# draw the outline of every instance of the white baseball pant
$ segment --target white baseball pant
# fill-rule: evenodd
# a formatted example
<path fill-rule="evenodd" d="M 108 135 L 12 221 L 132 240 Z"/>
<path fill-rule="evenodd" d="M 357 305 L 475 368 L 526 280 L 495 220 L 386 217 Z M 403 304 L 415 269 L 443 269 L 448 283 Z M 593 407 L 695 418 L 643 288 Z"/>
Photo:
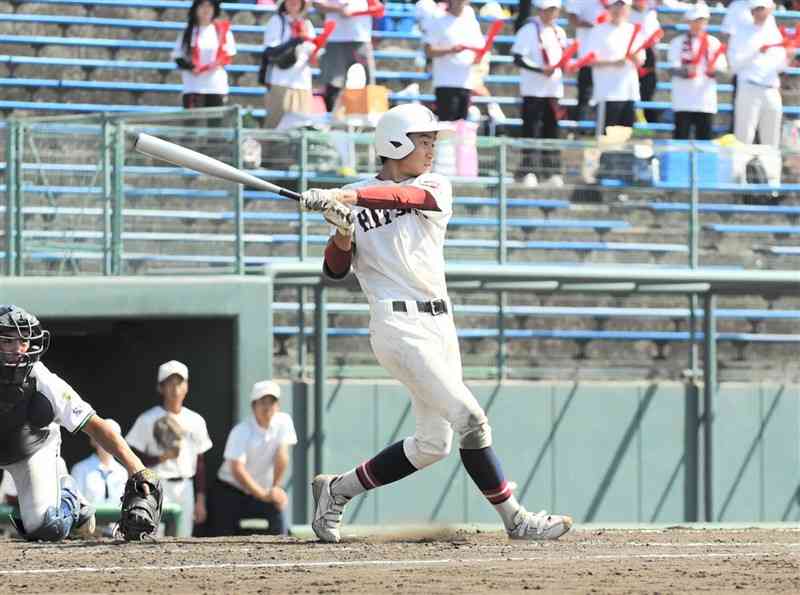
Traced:
<path fill-rule="evenodd" d="M 760 138 L 760 144 L 778 147 L 780 143 L 782 112 L 782 100 L 780 90 L 775 88 L 767 88 L 740 80 L 737 90 L 735 108 L 734 134 L 739 141 L 748 144 L 753 144 L 757 130 Z"/>
<path fill-rule="evenodd" d="M 482 448 L 491 445 L 491 433 L 485 413 L 470 390 L 464 384 L 458 340 L 452 316 L 452 307 L 448 299 L 448 313 L 436 316 L 417 311 L 416 302 L 406 300 L 407 312 L 393 312 L 391 300 L 371 304 L 370 339 L 373 350 L 380 364 L 396 379 L 405 385 L 410 392 L 416 424 L 415 435 L 404 440 L 404 452 L 414 467 L 421 469 L 447 456 L 451 449 L 454 429 L 460 436 L 462 448 Z"/>
<path fill-rule="evenodd" d="M 41 448 L 27 459 L 4 467 L 6 471 L 10 472 L 16 486 L 22 523 L 27 533 L 32 533 L 40 527 L 49 508 L 61 508 L 61 478 L 67 474 L 66 464 L 60 456 L 61 435 L 60 430 L 50 431 L 49 436 Z"/>
<path fill-rule="evenodd" d="M 195 502 L 193 480 L 188 479 L 177 481 L 162 480 L 163 496 L 164 504 L 178 504 L 181 508 L 181 514 L 180 525 L 178 529 L 177 537 L 191 537 L 193 530 L 193 519 Z"/>

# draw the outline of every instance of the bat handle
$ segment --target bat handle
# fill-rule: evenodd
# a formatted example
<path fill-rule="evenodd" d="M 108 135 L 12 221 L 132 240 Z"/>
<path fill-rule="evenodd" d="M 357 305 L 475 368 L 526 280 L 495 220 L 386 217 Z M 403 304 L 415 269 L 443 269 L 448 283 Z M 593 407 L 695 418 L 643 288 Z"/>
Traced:
<path fill-rule="evenodd" d="M 284 188 L 280 188 L 279 192 L 278 192 L 281 196 L 298 201 L 302 200 L 301 199 L 301 194 Z"/>

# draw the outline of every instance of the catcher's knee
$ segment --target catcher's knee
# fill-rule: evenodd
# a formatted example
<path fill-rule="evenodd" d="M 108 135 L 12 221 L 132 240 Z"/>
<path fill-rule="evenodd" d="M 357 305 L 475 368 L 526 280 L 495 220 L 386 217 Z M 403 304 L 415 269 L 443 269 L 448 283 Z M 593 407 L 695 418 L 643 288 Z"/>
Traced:
<path fill-rule="evenodd" d="M 446 457 L 450 454 L 452 445 L 452 434 L 439 438 L 425 438 L 413 437 L 407 438 L 404 442 L 404 450 L 406 455 L 413 466 L 418 470 L 431 465 Z"/>
<path fill-rule="evenodd" d="M 65 517 L 59 509 L 55 507 L 49 507 L 45 514 L 42 523 L 34 531 L 28 531 L 23 527 L 21 522 L 15 524 L 21 536 L 30 541 L 44 541 L 55 542 L 64 540 L 69 534 L 74 520 L 70 517 Z"/>
<path fill-rule="evenodd" d="M 472 450 L 485 448 L 491 446 L 492 442 L 492 432 L 487 417 L 482 411 L 480 414 L 474 413 L 470 413 L 466 423 L 460 432 L 460 447 L 463 449 Z"/>

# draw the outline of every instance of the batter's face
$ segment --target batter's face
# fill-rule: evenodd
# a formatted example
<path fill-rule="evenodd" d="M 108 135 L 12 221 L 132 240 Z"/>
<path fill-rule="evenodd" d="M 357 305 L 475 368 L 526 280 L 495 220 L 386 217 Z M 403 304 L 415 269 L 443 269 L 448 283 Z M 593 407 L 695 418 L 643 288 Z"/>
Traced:
<path fill-rule="evenodd" d="M 430 171 L 433 164 L 435 145 L 437 137 L 437 132 L 426 132 L 422 133 L 409 133 L 409 138 L 414 144 L 415 148 L 410 154 L 397 162 L 398 173 L 405 178 L 412 177 L 416 177 Z"/>
<path fill-rule="evenodd" d="M 273 396 L 269 395 L 265 395 L 259 399 L 252 402 L 252 407 L 254 415 L 259 426 L 263 428 L 268 428 L 273 417 L 280 409 L 279 401 Z"/>
<path fill-rule="evenodd" d="M 188 381 L 175 373 L 159 384 L 159 391 L 162 397 L 163 405 L 166 410 L 173 413 L 179 413 L 188 392 Z"/>
<path fill-rule="evenodd" d="M 30 342 L 17 336 L 0 335 L 0 352 L 3 356 L 3 360 L 8 363 L 16 363 L 20 361 L 22 354 L 25 354 L 29 350 Z"/>

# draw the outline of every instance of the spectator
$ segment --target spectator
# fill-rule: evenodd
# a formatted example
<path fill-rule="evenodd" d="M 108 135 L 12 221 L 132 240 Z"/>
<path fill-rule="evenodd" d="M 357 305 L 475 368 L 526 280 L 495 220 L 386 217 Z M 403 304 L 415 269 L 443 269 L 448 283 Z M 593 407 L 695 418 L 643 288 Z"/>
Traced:
<path fill-rule="evenodd" d="M 128 475 L 124 467 L 114 459 L 112 455 L 90 437 L 90 444 L 96 453 L 75 464 L 72 469 L 71 474 L 76 481 L 80 491 L 89 502 L 94 505 L 119 505 L 121 501 Z M 119 424 L 114 420 L 107 417 L 106 421 L 116 434 L 122 434 Z"/>
<path fill-rule="evenodd" d="M 219 536 L 236 534 L 242 518 L 265 518 L 269 524 L 268 534 L 283 535 L 288 534 L 288 524 L 285 513 L 288 498 L 282 486 L 289 461 L 289 447 L 298 443 L 292 419 L 289 415 L 280 411 L 280 387 L 273 381 L 266 380 L 255 383 L 252 389 L 250 398 L 253 415 L 234 426 L 228 437 L 224 453 L 224 461 L 220 468 L 213 501 L 213 519 L 214 533 Z"/>
<path fill-rule="evenodd" d="M 523 99 L 522 109 L 523 137 L 555 139 L 559 137 L 558 123 L 560 111 L 559 101 L 564 93 L 561 69 L 556 67 L 561 59 L 566 40 L 565 31 L 555 23 L 561 9 L 561 0 L 536 0 L 538 14 L 519 30 L 511 50 L 516 65 L 520 67 L 520 93 Z M 539 176 L 549 175 L 548 184 L 557 186 L 564 185 L 559 173 L 561 168 L 559 153 L 555 151 L 527 151 L 523 155 L 522 169 L 526 172 L 522 182 L 527 186 L 537 186 Z"/>
<path fill-rule="evenodd" d="M 586 44 L 593 27 L 606 19 L 608 15 L 605 0 L 567 0 L 566 10 L 569 15 L 569 21 L 575 32 L 575 38 L 580 45 L 577 58 L 581 58 L 587 53 L 585 49 Z M 590 65 L 579 70 L 577 78 L 578 91 L 576 108 L 572 116 L 573 120 L 586 120 L 590 118 L 589 104 L 593 94 L 592 83 L 592 71 Z"/>
<path fill-rule="evenodd" d="M 142 413 L 135 421 L 126 438 L 134 450 L 157 474 L 163 483 L 165 504 L 172 503 L 181 506 L 179 537 L 192 536 L 194 521 L 201 525 L 206 519 L 205 464 L 203 454 L 213 446 L 204 419 L 198 414 L 183 406 L 188 390 L 188 367 L 179 361 L 171 360 L 161 365 L 158 370 L 158 390 L 162 399 L 162 405 L 155 406 Z M 165 425 L 174 428 L 169 432 L 162 430 Z"/>
<path fill-rule="evenodd" d="M 303 118 L 311 113 L 312 97 L 312 80 L 309 59 L 314 49 L 314 44 L 309 41 L 302 42 L 298 40 L 314 38 L 314 29 L 312 23 L 305 16 L 306 0 L 283 0 L 279 3 L 277 14 L 273 15 L 267 23 L 264 36 L 264 46 L 274 49 L 266 77 L 268 92 L 265 97 L 265 106 L 267 113 L 265 128 L 286 128 L 287 120 L 282 127 L 281 122 L 285 115 L 290 114 L 289 120 Z"/>
<path fill-rule="evenodd" d="M 474 11 L 469 5 L 469 0 L 448 0 L 446 13 L 429 21 L 425 47 L 428 57 L 432 59 L 432 81 L 435 93 L 438 119 L 442 121 L 453 121 L 466 119 L 475 78 L 471 75 L 476 53 L 466 48 L 478 48 L 484 46 L 484 39 Z"/>
<path fill-rule="evenodd" d="M 747 144 L 753 144 L 757 132 L 762 144 L 778 147 L 780 140 L 782 112 L 782 103 L 779 74 L 787 68 L 794 55 L 794 48 L 782 46 L 783 39 L 772 18 L 774 3 L 770 0 L 750 0 L 753 24 L 737 26 L 730 39 L 728 52 L 731 69 L 738 77 L 738 88 L 735 104 L 734 132 L 738 140 Z"/>
<path fill-rule="evenodd" d="M 632 127 L 635 119 L 634 103 L 640 99 L 639 91 L 638 68 L 644 61 L 644 51 L 640 51 L 631 56 L 626 55 L 629 47 L 634 52 L 644 41 L 644 37 L 640 33 L 633 39 L 634 27 L 629 21 L 631 0 L 618 0 L 609 5 L 609 17 L 607 21 L 592 28 L 586 43 L 586 52 L 593 51 L 597 60 L 592 64 L 593 98 L 597 104 L 605 102 L 605 122 L 598 122 L 598 126 L 602 126 L 604 133 L 606 127 L 614 125 Z"/>
<path fill-rule="evenodd" d="M 336 26 L 328 40 L 325 53 L 320 57 L 320 73 L 319 80 L 325 87 L 325 103 L 328 111 L 333 110 L 337 98 L 344 86 L 348 68 L 356 63 L 362 64 L 366 71 L 368 83 L 373 84 L 375 67 L 372 44 L 372 16 L 375 6 L 371 7 L 368 0 L 314 0 L 313 5 L 329 19 L 334 21 Z"/>
<path fill-rule="evenodd" d="M 181 70 L 183 86 L 182 104 L 184 108 L 218 107 L 225 104 L 229 90 L 228 78 L 224 68 L 236 53 L 236 47 L 229 21 L 219 19 L 220 7 L 216 0 L 194 0 L 189 11 L 187 26 L 176 42 L 172 57 Z"/>
<path fill-rule="evenodd" d="M 716 76 L 727 69 L 725 55 L 717 54 L 722 42 L 705 32 L 710 14 L 707 6 L 703 3 L 699 3 L 684 13 L 684 19 L 688 21 L 689 28 L 688 33 L 675 37 L 669 45 L 668 60 L 672 75 L 672 107 L 675 119 L 674 139 L 689 139 L 693 137 L 698 140 L 710 140 L 712 136 L 713 115 L 717 112 L 717 95 Z M 716 56 L 716 60 L 712 68 L 710 63 Z"/>
<path fill-rule="evenodd" d="M 650 0 L 633 0 L 632 10 L 630 14 L 630 23 L 640 24 L 642 37 L 647 40 L 654 33 L 661 28 L 656 11 Z M 652 101 L 655 94 L 657 83 L 656 60 L 655 47 L 645 49 L 645 60 L 642 68 L 639 73 L 640 101 Z M 646 122 L 658 122 L 660 113 L 656 110 L 647 108 L 643 111 Z"/>

